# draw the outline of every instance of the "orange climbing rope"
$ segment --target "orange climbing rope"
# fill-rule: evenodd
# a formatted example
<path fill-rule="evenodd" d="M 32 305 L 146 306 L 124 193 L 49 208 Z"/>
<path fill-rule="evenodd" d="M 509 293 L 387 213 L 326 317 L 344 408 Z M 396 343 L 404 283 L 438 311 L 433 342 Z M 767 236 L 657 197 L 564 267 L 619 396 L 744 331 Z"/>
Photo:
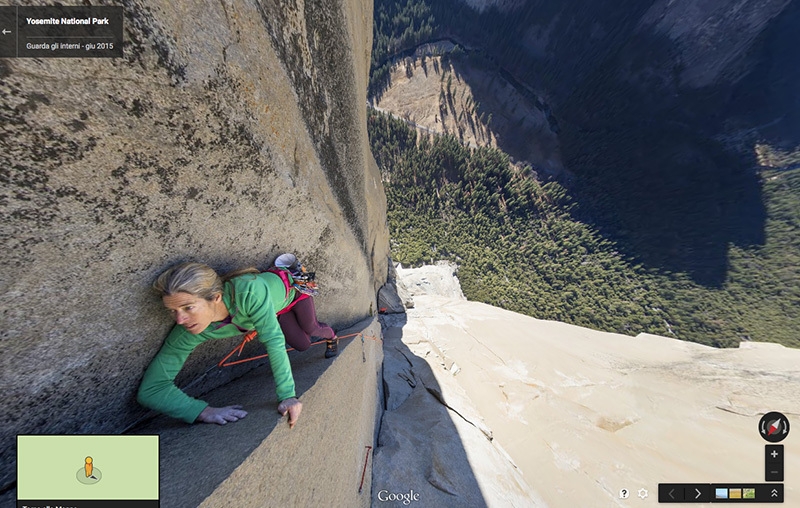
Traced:
<path fill-rule="evenodd" d="M 240 357 L 245 345 L 257 336 L 257 331 L 249 331 L 244 335 L 241 343 L 237 346 L 218 363 L 218 367 L 225 367 L 235 365 L 268 357 L 268 354 L 264 354 L 239 360 L 227 362 L 235 354 Z M 358 332 L 341 336 L 337 336 L 338 340 L 359 336 L 363 339 L 369 339 L 381 342 L 380 338 Z M 328 341 L 324 339 L 318 341 L 312 342 L 311 345 L 325 344 Z M 292 351 L 295 349 L 290 347 L 286 351 Z"/>

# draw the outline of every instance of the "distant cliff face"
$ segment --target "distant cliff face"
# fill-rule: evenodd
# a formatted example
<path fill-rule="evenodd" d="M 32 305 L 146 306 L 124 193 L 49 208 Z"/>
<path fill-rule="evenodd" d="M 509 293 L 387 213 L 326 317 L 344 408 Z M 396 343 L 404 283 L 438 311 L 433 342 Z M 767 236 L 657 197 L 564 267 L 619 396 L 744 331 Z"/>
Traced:
<path fill-rule="evenodd" d="M 546 93 L 564 122 L 577 124 L 582 130 L 630 123 L 629 115 L 660 121 L 654 114 L 667 116 L 674 122 L 702 128 L 704 134 L 726 134 L 731 145 L 753 137 L 753 130 L 787 147 L 798 141 L 799 112 L 796 101 L 796 84 L 800 70 L 792 50 L 800 41 L 796 27 L 800 19 L 800 6 L 790 0 L 746 0 L 734 3 L 722 0 L 572 0 L 556 3 L 545 0 L 531 0 L 503 4 L 507 11 L 499 13 L 484 12 L 493 2 L 459 0 L 482 14 L 486 30 L 459 35 L 483 45 L 520 79 Z"/>
<path fill-rule="evenodd" d="M 800 19 L 799 8 L 789 0 L 749 0 L 733 3 L 721 0 L 699 0 L 599 1 L 573 0 L 555 5 L 541 0 L 530 0 L 511 15 L 523 19 L 518 26 L 520 38 L 517 42 L 526 58 L 519 61 L 516 71 L 532 83 L 551 85 L 547 92 L 566 109 L 568 101 L 579 101 L 593 90 L 606 93 L 612 85 L 638 108 L 639 94 L 648 96 L 648 106 L 659 112 L 681 108 L 701 92 L 707 103 L 703 112 L 727 105 L 732 111 L 717 111 L 717 116 L 726 116 L 747 111 L 746 98 L 740 95 L 746 91 L 756 100 L 770 90 L 774 101 L 786 101 L 786 79 L 798 76 L 796 61 L 790 49 L 800 36 L 792 28 Z M 585 112 L 586 117 L 596 120 L 606 115 L 601 102 Z M 576 108 L 589 105 L 580 101 Z"/>
<path fill-rule="evenodd" d="M 660 0 L 653 3 L 642 17 L 637 28 L 637 32 L 650 32 L 665 36 L 674 43 L 676 50 L 673 54 L 677 81 L 672 86 L 696 88 L 718 84 L 739 82 L 752 68 L 756 55 L 747 55 L 748 50 L 757 45 L 757 38 L 764 32 L 770 32 L 770 23 L 786 9 L 791 0 L 758 0 L 733 4 L 729 2 L 699 2 L 695 0 Z"/>
<path fill-rule="evenodd" d="M 292 2 L 260 1 L 206 3 L 187 1 L 125 1 L 124 59 L 0 59 L 0 93 L 2 194 L 2 330 L 0 334 L 4 419 L 0 432 L 1 486 L 13 481 L 15 433 L 119 432 L 143 413 L 133 399 L 142 374 L 172 324 L 148 286 L 167 266 L 183 260 L 203 260 L 221 271 L 252 265 L 265 269 L 278 253 L 295 251 L 317 275 L 323 291 L 317 302 L 320 318 L 336 326 L 353 323 L 371 312 L 376 290 L 385 281 L 388 249 L 383 188 L 367 143 L 365 100 L 372 29 L 372 5 L 349 0 Z M 178 382 L 183 384 L 208 369 L 233 342 L 200 347 Z"/>

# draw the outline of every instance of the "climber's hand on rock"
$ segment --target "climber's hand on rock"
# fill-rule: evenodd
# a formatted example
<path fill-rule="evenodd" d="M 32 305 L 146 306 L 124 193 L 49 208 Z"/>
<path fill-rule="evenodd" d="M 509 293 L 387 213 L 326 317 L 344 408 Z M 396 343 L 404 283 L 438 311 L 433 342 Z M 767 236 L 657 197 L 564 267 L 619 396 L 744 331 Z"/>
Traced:
<path fill-rule="evenodd" d="M 288 421 L 290 428 L 293 428 L 302 410 L 302 403 L 298 399 L 293 397 L 285 400 L 280 403 L 278 407 L 278 412 L 283 415 L 289 414 Z"/>
<path fill-rule="evenodd" d="M 224 425 L 229 422 L 234 422 L 245 417 L 248 413 L 243 410 L 241 405 L 234 405 L 221 408 L 216 408 L 209 406 L 204 409 L 197 418 L 196 421 L 207 423 L 215 423 L 220 425 Z"/>

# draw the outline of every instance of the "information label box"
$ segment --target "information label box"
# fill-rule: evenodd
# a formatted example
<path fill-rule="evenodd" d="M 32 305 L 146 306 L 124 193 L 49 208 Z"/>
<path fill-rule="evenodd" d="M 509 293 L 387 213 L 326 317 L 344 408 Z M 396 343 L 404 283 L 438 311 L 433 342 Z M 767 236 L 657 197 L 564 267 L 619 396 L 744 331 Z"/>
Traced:
<path fill-rule="evenodd" d="M 0 57 L 17 58 L 118 58 L 123 56 L 123 7 L 115 6 L 13 6 L 0 8 Z"/>

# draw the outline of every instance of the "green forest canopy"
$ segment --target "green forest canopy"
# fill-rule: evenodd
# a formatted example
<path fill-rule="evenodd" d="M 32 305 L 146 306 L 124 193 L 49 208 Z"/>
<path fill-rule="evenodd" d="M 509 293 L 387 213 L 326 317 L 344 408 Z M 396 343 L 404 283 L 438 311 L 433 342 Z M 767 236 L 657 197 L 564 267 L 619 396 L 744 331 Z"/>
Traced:
<path fill-rule="evenodd" d="M 736 346 L 743 340 L 774 342 L 800 348 L 800 312 L 800 170 L 764 172 L 763 192 L 767 213 L 765 245 L 746 248 L 730 246 L 727 278 L 720 288 L 709 288 L 698 284 L 685 274 L 648 269 L 621 254 L 617 244 L 601 236 L 595 228 L 574 218 L 575 202 L 567 189 L 555 182 L 541 183 L 531 177 L 529 169 L 512 166 L 506 154 L 491 148 L 468 149 L 451 136 L 420 136 L 402 121 L 370 111 L 368 125 L 372 148 L 386 187 L 393 260 L 413 266 L 438 260 L 451 260 L 459 265 L 459 278 L 466 298 L 544 319 L 551 319 L 597 329 L 633 335 L 647 332 L 720 347 Z"/>

